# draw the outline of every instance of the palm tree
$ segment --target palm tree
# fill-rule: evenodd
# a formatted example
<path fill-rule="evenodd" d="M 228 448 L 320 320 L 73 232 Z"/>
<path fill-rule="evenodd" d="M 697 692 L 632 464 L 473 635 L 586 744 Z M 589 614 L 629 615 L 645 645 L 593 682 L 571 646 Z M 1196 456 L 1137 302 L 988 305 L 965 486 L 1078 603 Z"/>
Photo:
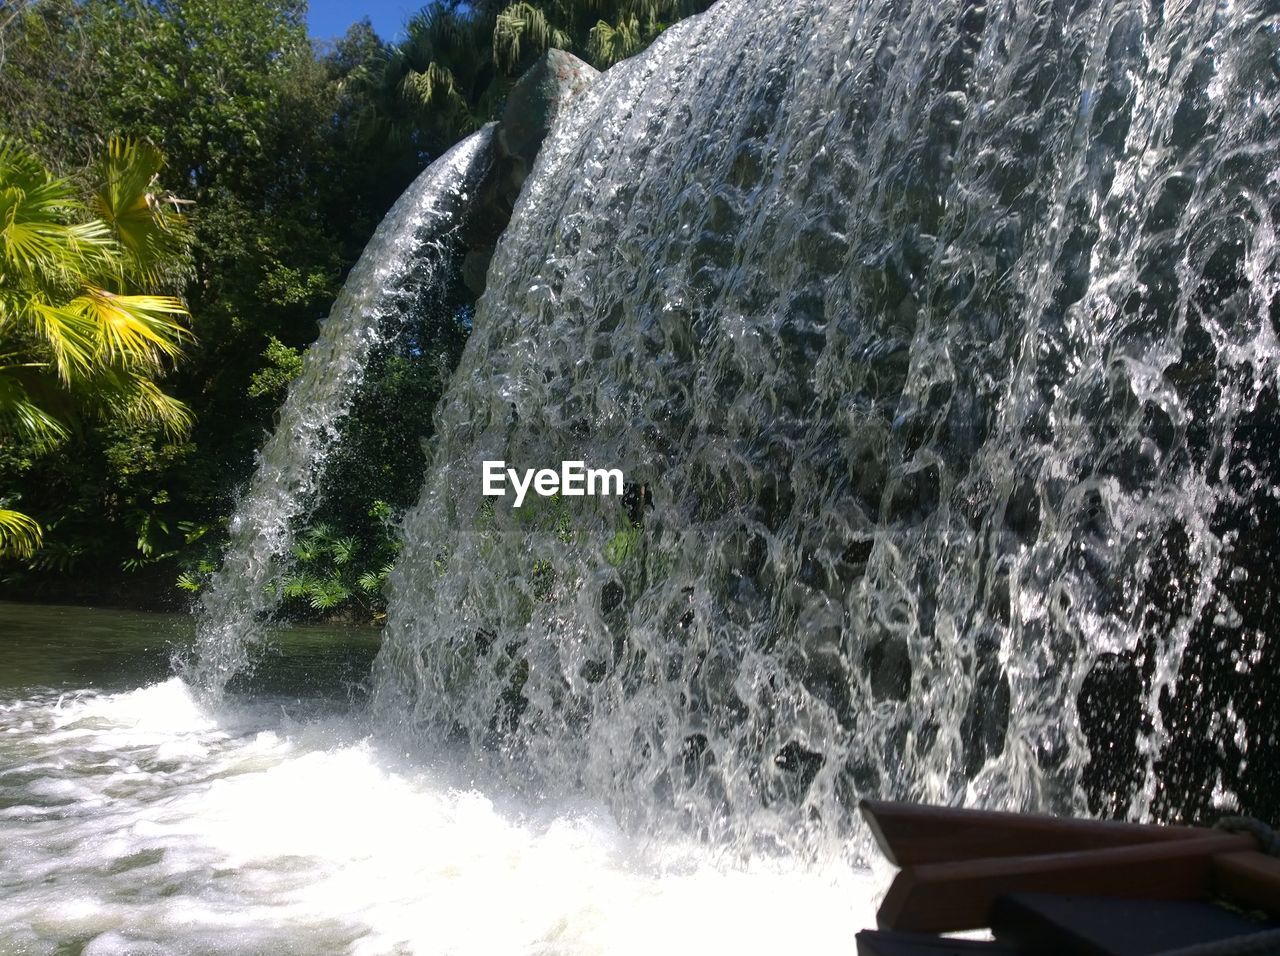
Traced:
<path fill-rule="evenodd" d="M 122 139 L 108 141 L 93 174 L 97 186 L 85 203 L 69 180 L 52 175 L 34 155 L 10 141 L 0 138 L 0 443 L 19 442 L 36 453 L 67 440 L 84 419 L 111 418 L 154 424 L 179 435 L 191 427 L 190 411 L 162 390 L 156 380 L 179 357 L 190 334 L 181 321 L 188 316 L 184 302 L 172 295 L 130 292 L 142 288 L 157 290 L 181 280 L 188 244 L 185 221 L 174 199 L 155 188 L 163 158 L 151 144 Z M 10 508 L 0 508 L 0 558 L 29 556 L 41 545 L 41 527 L 32 518 Z"/>
<path fill-rule="evenodd" d="M 554 47 L 573 52 L 602 69 L 643 50 L 671 23 L 708 8 L 713 0 L 470 0 L 434 0 L 408 22 L 404 41 L 388 47 L 374 63 L 360 66 L 346 80 L 347 93 L 363 103 L 359 124 L 367 141 L 396 148 L 414 144 L 422 160 L 434 156 L 496 115 L 512 85 L 539 55 Z"/>
<path fill-rule="evenodd" d="M 521 71 L 535 57 L 553 46 L 581 55 L 596 68 L 604 69 L 643 50 L 671 23 L 707 9 L 713 0 L 522 0 L 502 3 L 481 3 L 476 5 L 493 18 L 493 59 L 507 75 Z"/>
<path fill-rule="evenodd" d="M 473 13 L 455 2 L 436 2 L 424 8 L 407 22 L 405 40 L 385 48 L 380 57 L 355 69 L 343 84 L 348 95 L 362 103 L 356 126 L 366 142 L 395 149 L 412 148 L 420 161 L 440 154 L 460 138 L 480 127 L 492 111 L 490 91 L 496 72 L 488 58 L 487 37 Z"/>

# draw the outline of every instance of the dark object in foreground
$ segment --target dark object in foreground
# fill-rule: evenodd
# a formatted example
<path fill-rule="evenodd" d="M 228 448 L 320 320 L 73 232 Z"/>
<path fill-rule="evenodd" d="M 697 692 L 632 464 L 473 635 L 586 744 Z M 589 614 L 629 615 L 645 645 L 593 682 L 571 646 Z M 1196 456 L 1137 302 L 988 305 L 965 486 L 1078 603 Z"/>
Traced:
<path fill-rule="evenodd" d="M 859 956 L 966 956 L 970 954 L 1055 954 L 1089 956 L 1157 956 L 1209 945 L 1231 947 L 1221 952 L 1280 953 L 1280 923 L 1266 920 L 1280 917 L 1280 858 L 1264 854 L 1253 836 L 1216 829 L 1135 824 L 864 801 L 860 807 L 885 857 L 900 868 L 876 916 L 880 929 L 858 934 Z M 988 928 L 995 942 L 960 940 L 931 935 Z"/>

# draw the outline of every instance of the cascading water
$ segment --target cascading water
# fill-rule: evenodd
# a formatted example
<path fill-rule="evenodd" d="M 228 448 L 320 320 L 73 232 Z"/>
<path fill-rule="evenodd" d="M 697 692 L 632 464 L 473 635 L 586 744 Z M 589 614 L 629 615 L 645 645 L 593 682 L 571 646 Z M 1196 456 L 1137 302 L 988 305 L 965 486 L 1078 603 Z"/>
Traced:
<path fill-rule="evenodd" d="M 1170 818 L 1207 816 L 1221 805 L 1280 820 L 1280 656 L 1271 645 L 1280 553 L 1280 10 L 1274 1 L 1042 0 L 724 0 L 582 92 L 557 119 L 492 262 L 462 363 L 441 408 L 421 501 L 408 516 L 368 711 L 351 712 L 349 684 L 376 651 L 373 634 L 291 631 L 269 641 L 252 700 L 213 693 L 248 662 L 295 519 L 315 502 L 325 458 L 370 356 L 444 273 L 453 230 L 499 141 L 489 198 L 520 182 L 521 137 L 479 134 L 429 169 L 392 211 L 350 277 L 242 499 L 226 564 L 206 599 L 188 679 L 154 682 L 187 622 L 0 603 L 0 952 L 459 953 L 843 952 L 876 917 L 853 808 L 859 795 Z M 577 460 L 628 474 L 622 498 L 483 498 L 481 462 L 497 458 L 520 470 Z"/>
<path fill-rule="evenodd" d="M 1153 809 L 1181 702 L 1196 698 L 1188 648 L 1221 646 L 1240 688 L 1266 663 L 1267 529 L 1276 527 L 1277 324 L 1280 320 L 1280 14 L 1273 3 L 814 0 L 783 4 L 726 0 L 670 30 L 643 56 L 609 71 L 553 130 L 493 261 L 471 338 L 439 419 L 434 461 L 406 533 L 373 694 L 376 712 L 434 746 L 459 747 L 532 795 L 581 790 L 607 801 L 625 827 L 812 853 L 850 835 L 858 795 L 1086 812 L 1086 766 L 1106 769 L 1105 747 L 1129 756 L 1125 772 L 1093 780 L 1094 804 L 1141 817 Z M 535 469 L 574 459 L 627 471 L 627 497 L 538 500 L 519 510 L 481 495 L 482 460 Z M 1236 785 L 1249 781 L 1245 740 L 1264 739 L 1274 714 L 1243 698 L 1216 710 Z M 1210 653 L 1197 663 L 1207 701 L 1225 692 Z M 1104 712 L 1120 700 L 1134 720 Z"/>
<path fill-rule="evenodd" d="M 363 376 L 371 351 L 399 331 L 399 322 L 448 275 L 452 236 L 462 223 L 468 198 L 493 162 L 493 128 L 488 126 L 454 147 L 422 173 L 389 211 L 351 271 L 280 410 L 276 428 L 259 453 L 255 475 L 239 499 L 231 524 L 231 538 L 222 566 L 201 599 L 198 611 L 199 627 L 185 676 L 195 685 L 218 692 L 250 663 L 251 647 L 261 640 L 263 619 L 278 603 L 273 584 L 292 543 L 292 523 L 314 505 L 326 458 Z"/>

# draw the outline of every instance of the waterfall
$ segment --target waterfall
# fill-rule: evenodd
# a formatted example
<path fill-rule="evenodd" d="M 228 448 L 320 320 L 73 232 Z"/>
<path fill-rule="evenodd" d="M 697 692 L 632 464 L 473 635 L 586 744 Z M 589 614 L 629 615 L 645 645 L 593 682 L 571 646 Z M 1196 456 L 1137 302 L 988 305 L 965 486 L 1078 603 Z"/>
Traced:
<path fill-rule="evenodd" d="M 374 711 L 412 742 L 458 750 L 529 796 L 587 792 L 636 832 L 677 831 L 731 846 L 814 852 L 857 831 L 853 808 L 861 794 L 1007 808 L 1177 816 L 1204 774 L 1177 736 L 1197 698 L 1214 709 L 1195 734 L 1221 743 L 1218 799 L 1257 784 L 1245 744 L 1265 737 L 1266 628 L 1277 527 L 1277 324 L 1280 320 L 1280 18 L 1273 3 L 1010 0 L 727 0 L 667 31 L 644 55 L 608 71 L 556 124 L 493 259 L 472 334 L 438 419 L 432 464 L 405 532 L 373 694 Z M 626 471 L 625 497 L 538 499 L 520 509 L 482 495 L 481 462 L 500 458 L 523 470 L 575 460 Z M 259 561 L 279 548 L 236 549 Z"/>
<path fill-rule="evenodd" d="M 230 526 L 230 540 L 221 566 L 199 602 L 197 638 L 185 669 L 189 681 L 216 693 L 250 664 L 251 648 L 263 638 L 262 623 L 278 603 L 273 583 L 292 544 L 292 523 L 314 506 L 326 456 L 337 437 L 338 428 L 361 382 L 370 353 L 400 330 L 400 321 L 422 297 L 432 295 L 449 272 L 451 237 L 461 225 L 470 195 L 487 171 L 493 157 L 492 127 L 486 127 L 450 150 L 423 172 L 388 212 L 351 271 L 278 414 L 276 428 L 258 454 L 255 474 L 239 498 Z"/>

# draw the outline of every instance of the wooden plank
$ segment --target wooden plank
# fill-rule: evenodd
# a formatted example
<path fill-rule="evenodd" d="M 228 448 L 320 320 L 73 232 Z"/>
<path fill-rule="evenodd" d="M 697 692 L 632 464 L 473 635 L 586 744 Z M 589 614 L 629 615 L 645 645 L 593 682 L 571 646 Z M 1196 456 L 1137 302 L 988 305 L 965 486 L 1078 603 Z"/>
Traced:
<path fill-rule="evenodd" d="M 1209 902 L 1106 898 L 1093 896 L 1065 896 L 1017 893 L 999 897 L 993 904 L 990 918 L 993 936 L 1020 952 L 1052 953 L 1056 956 L 1144 956 L 1253 934 L 1273 927 Z"/>
<path fill-rule="evenodd" d="M 947 932 L 988 927 L 991 905 L 997 897 L 1013 892 L 1045 893 L 1155 899 L 1207 899 L 1213 888 L 1213 855 L 1254 849 L 1252 837 L 1236 834 L 1211 834 L 1196 838 L 1089 851 L 925 864 L 901 869 L 891 885 L 877 915 L 880 928 L 916 932 Z"/>
<path fill-rule="evenodd" d="M 1280 858 L 1269 856 L 1257 851 L 1218 855 L 1213 860 L 1213 883 L 1215 892 L 1231 902 L 1259 909 L 1271 916 L 1280 918 Z"/>
<path fill-rule="evenodd" d="M 859 806 L 885 858 L 898 866 L 1100 849 L 1201 837 L 1215 833 L 1209 829 L 1054 817 L 1050 816 L 948 808 L 916 804 L 863 800 Z"/>
<path fill-rule="evenodd" d="M 1017 951 L 998 942 L 955 939 L 930 935 L 877 931 L 862 931 L 855 936 L 858 956 L 1017 956 Z"/>

